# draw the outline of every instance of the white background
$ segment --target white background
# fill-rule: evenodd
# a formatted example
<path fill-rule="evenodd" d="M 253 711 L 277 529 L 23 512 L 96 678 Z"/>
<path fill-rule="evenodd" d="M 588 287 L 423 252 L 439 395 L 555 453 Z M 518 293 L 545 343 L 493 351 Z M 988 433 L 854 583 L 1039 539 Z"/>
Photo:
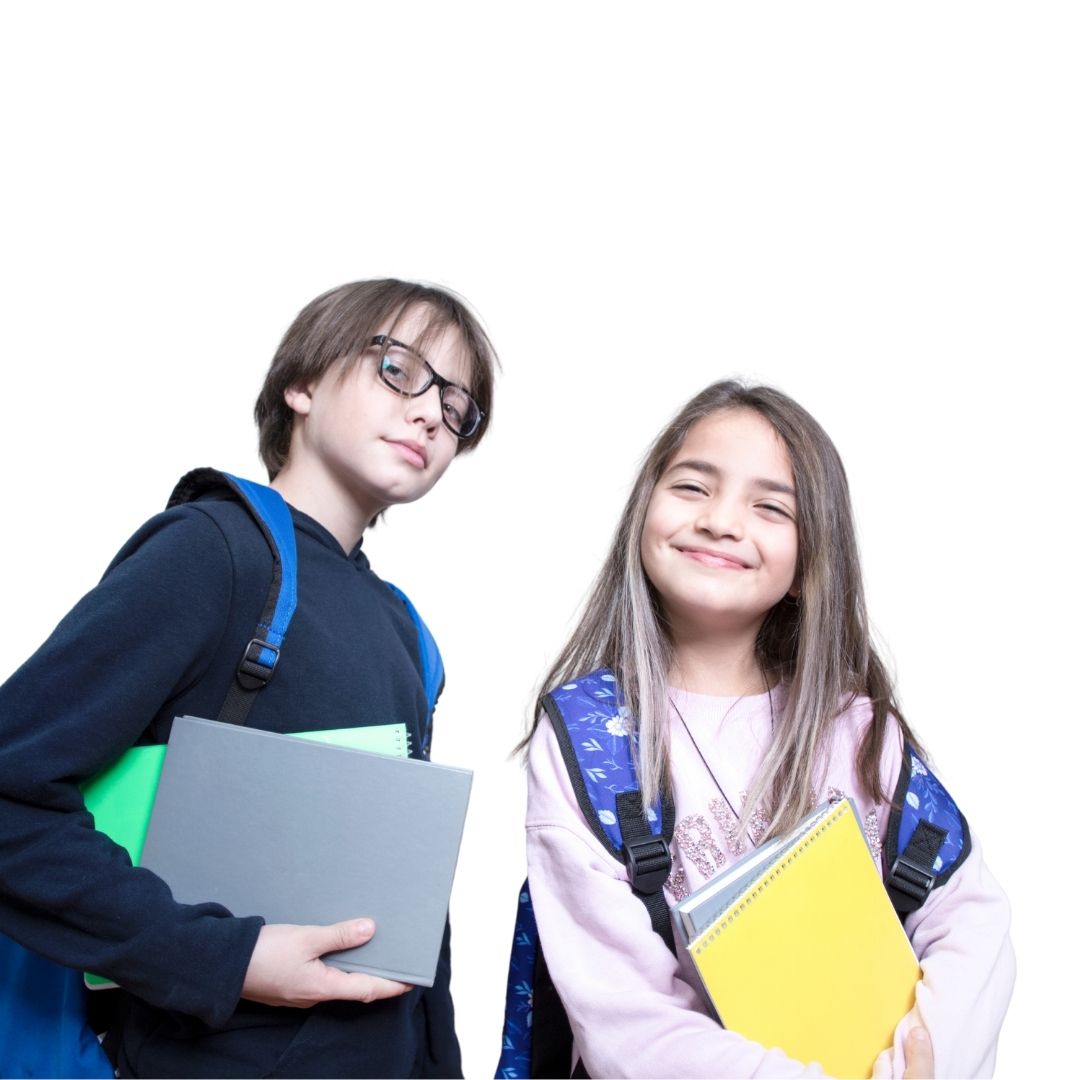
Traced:
<path fill-rule="evenodd" d="M 376 275 L 414 276 L 455 287 L 479 309 L 504 360 L 491 435 L 420 504 L 394 509 L 366 541 L 376 569 L 407 588 L 438 636 L 450 671 L 436 732 L 436 758 L 476 769 L 470 820 L 453 901 L 456 997 L 467 1076 L 490 1076 L 497 1057 L 505 967 L 522 856 L 523 776 L 507 754 L 603 554 L 637 462 L 649 439 L 693 391 L 731 373 L 774 383 L 808 406 L 835 439 L 850 471 L 873 619 L 898 673 L 902 703 L 976 830 L 1013 903 L 1020 978 L 1000 1046 L 999 1076 L 1062 1068 L 1076 988 L 1056 973 L 1075 971 L 1076 914 L 1060 878 L 1073 863 L 1064 797 L 1077 772 L 1075 681 L 1076 536 L 1075 415 L 1078 274 L 1077 23 L 1066 7 L 1022 4 L 577 4 L 103 3 L 4 5 L 0 18 L 3 142 L 2 199 L 4 595 L 0 675 L 27 656 L 188 468 L 207 463 L 259 478 L 251 406 L 278 339 L 299 307 L 330 285 Z"/>

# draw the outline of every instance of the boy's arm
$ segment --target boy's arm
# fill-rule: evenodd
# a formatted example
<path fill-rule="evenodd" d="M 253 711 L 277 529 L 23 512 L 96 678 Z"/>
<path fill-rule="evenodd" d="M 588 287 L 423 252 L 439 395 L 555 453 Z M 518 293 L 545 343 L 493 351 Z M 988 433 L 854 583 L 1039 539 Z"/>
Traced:
<path fill-rule="evenodd" d="M 199 679 L 212 660 L 225 628 L 232 592 L 232 560 L 224 538 L 212 519 L 187 507 L 153 518 L 129 543 L 101 582 L 69 613 L 42 647 L 0 689 L 0 929 L 31 949 L 61 963 L 106 975 L 154 1005 L 189 1013 L 213 1024 L 223 1022 L 235 1007 L 263 920 L 256 918 L 236 919 L 217 904 L 175 904 L 166 885 L 151 872 L 132 868 L 126 853 L 93 828 L 78 785 L 131 747 L 172 697 Z"/>

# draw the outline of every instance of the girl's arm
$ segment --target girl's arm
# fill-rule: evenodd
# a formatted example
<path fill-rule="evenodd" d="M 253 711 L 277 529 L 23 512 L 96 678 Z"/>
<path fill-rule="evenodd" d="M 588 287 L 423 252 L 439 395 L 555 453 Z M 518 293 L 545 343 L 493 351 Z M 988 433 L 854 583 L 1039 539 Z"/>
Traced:
<path fill-rule="evenodd" d="M 1010 909 L 1001 887 L 986 868 L 978 838 L 973 836 L 971 854 L 945 885 L 935 889 L 922 907 L 907 917 L 905 926 L 922 968 L 922 978 L 916 989 L 916 1008 L 898 1026 L 894 1040 L 891 1076 L 903 1077 L 905 1066 L 902 1039 L 914 1024 L 922 1022 L 930 1033 L 937 1077 L 981 1077 L 993 1074 L 998 1037 L 1015 980 L 1015 959 L 1009 935 Z M 889 741 L 896 761 L 886 762 L 885 775 L 897 778 L 900 763 L 898 739 Z M 878 815 L 886 822 L 887 806 Z"/>
<path fill-rule="evenodd" d="M 681 1077 L 822 1076 L 820 1066 L 803 1064 L 724 1029 L 709 1015 L 695 990 L 682 978 L 679 963 L 652 929 L 644 905 L 631 893 L 624 868 L 609 856 L 590 831 L 577 804 L 552 727 L 545 717 L 530 746 L 527 842 L 530 888 L 545 959 L 570 1020 L 578 1050 L 590 1075 L 609 1077 Z"/>

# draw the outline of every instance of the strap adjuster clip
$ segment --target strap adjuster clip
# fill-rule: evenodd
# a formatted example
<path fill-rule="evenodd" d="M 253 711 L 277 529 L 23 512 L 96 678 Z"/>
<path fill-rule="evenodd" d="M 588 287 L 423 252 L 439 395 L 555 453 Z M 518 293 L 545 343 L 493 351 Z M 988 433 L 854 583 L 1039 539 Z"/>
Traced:
<path fill-rule="evenodd" d="M 913 910 L 923 904 L 932 891 L 936 878 L 935 874 L 918 865 L 901 854 L 897 858 L 893 864 L 886 884 L 890 892 L 894 890 L 915 902 L 908 908 L 909 901 L 904 901 L 906 910 Z"/>
<path fill-rule="evenodd" d="M 658 892 L 666 882 L 670 874 L 672 863 L 668 841 L 661 836 L 652 835 L 634 839 L 624 843 L 623 850 L 630 884 L 634 891 L 648 895 Z"/>
<path fill-rule="evenodd" d="M 237 680 L 244 689 L 253 690 L 260 689 L 269 682 L 276 668 L 280 648 L 262 639 L 254 638 L 247 644 L 236 673 Z M 268 650 L 272 655 L 272 659 L 268 664 L 262 660 L 263 650 Z"/>

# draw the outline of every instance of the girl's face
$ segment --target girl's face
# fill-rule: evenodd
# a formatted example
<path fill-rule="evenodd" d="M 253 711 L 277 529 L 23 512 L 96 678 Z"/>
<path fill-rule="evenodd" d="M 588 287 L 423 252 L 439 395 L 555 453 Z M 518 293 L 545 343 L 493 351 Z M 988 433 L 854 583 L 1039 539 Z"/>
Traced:
<path fill-rule="evenodd" d="M 658 483 L 650 501 L 642 535 L 641 553 L 645 571 L 660 597 L 676 638 L 683 632 L 699 630 L 756 632 L 770 609 L 795 588 L 798 542 L 794 475 L 786 447 L 769 422 L 752 409 L 721 410 L 695 423 Z"/>

